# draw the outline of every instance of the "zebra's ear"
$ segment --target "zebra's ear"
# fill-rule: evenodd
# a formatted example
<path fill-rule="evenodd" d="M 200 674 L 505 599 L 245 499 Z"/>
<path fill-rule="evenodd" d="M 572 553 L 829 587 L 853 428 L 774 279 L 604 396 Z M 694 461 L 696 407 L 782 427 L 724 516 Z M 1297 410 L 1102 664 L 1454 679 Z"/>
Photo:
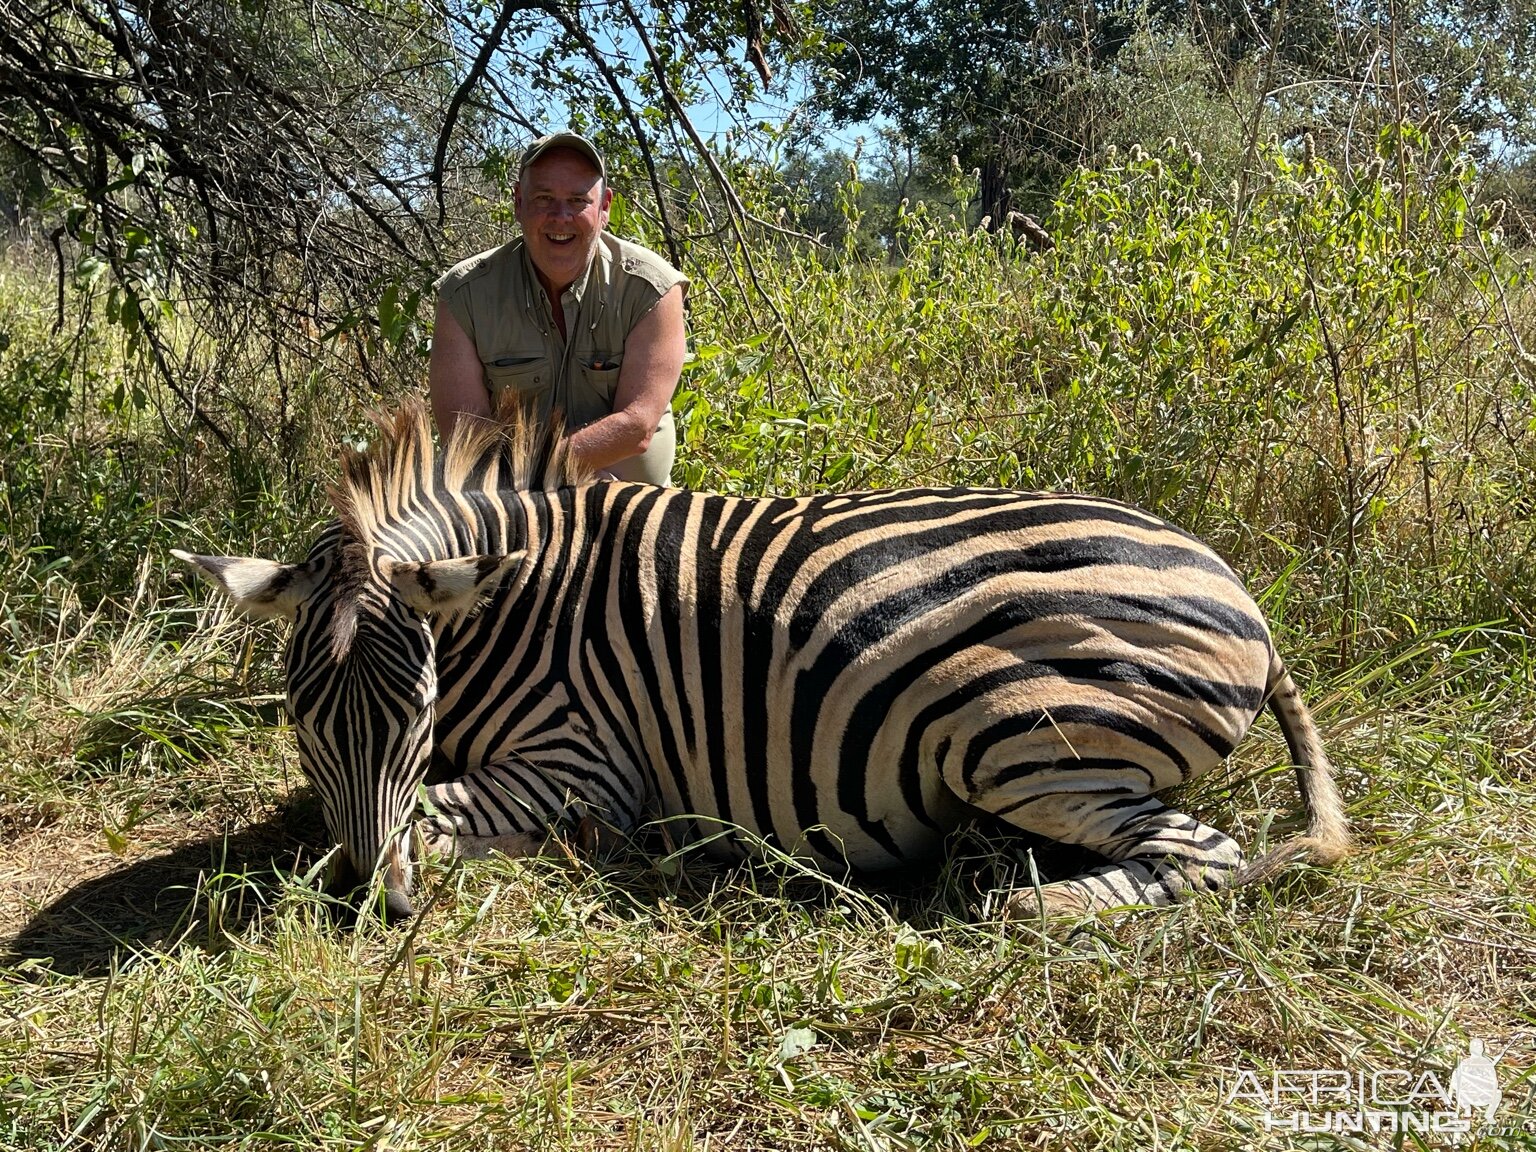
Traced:
<path fill-rule="evenodd" d="M 264 559 L 245 557 L 195 555 L 173 548 L 172 554 L 234 602 L 244 612 L 258 618 L 293 618 L 298 607 L 315 589 L 316 572 L 301 564 L 284 564 Z"/>
<path fill-rule="evenodd" d="M 386 558 L 380 561 L 380 571 L 406 605 L 425 615 L 458 614 L 470 611 L 498 585 L 503 575 L 522 561 L 525 553 L 517 552 L 505 555 L 486 555 L 422 562 L 402 561 Z"/>

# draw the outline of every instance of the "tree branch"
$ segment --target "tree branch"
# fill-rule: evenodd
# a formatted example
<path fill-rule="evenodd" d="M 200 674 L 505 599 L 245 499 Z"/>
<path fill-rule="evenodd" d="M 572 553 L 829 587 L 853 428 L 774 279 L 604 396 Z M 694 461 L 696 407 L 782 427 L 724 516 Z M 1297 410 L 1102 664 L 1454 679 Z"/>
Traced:
<path fill-rule="evenodd" d="M 512 17 L 516 12 L 526 10 L 528 6 L 516 0 L 505 0 L 501 10 L 484 40 L 468 73 L 453 93 L 437 141 L 430 178 L 435 190 L 438 213 L 437 223 L 440 228 L 445 223 L 446 215 L 443 181 L 448 147 L 464 103 L 486 73 L 492 59 L 498 50 Z"/>

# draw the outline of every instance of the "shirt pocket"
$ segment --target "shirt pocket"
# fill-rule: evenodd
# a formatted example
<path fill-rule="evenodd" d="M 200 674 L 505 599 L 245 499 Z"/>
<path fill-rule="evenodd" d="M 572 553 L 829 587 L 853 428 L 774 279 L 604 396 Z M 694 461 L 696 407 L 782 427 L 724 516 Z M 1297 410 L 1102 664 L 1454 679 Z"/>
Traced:
<path fill-rule="evenodd" d="M 611 411 L 621 368 L 622 355 L 608 356 L 594 355 L 585 358 L 580 362 L 581 376 L 588 392 L 602 401 Z"/>
<path fill-rule="evenodd" d="M 548 408 L 553 375 L 550 359 L 541 352 L 514 352 L 504 353 L 483 362 L 489 392 L 494 400 L 509 391 L 521 397 L 527 402 L 541 408 Z"/>

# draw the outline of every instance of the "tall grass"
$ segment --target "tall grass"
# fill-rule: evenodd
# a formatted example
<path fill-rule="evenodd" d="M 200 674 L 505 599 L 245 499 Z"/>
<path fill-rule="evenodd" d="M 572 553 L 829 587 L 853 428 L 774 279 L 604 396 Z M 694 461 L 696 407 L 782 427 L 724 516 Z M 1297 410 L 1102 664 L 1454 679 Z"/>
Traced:
<path fill-rule="evenodd" d="M 297 557 L 321 518 L 336 444 L 357 436 L 372 396 L 346 367 L 357 349 L 333 341 L 282 388 L 250 351 L 211 346 L 183 316 L 168 340 L 228 442 L 200 428 L 88 294 L 73 296 L 58 334 L 47 275 L 16 254 L 0 282 L 8 342 L 0 357 L 6 532 L 1 549 L 0 914 L 11 955 L 0 976 L 0 1145 L 21 1148 L 1291 1148 L 1232 1087 L 1241 1071 L 1407 1069 L 1445 1081 L 1475 1036 L 1499 1059 L 1501 1127 L 1469 1147 L 1536 1145 L 1530 974 L 1536 964 L 1529 568 L 1533 450 L 1530 263 L 1505 247 L 1470 166 L 1415 137 L 1382 142 L 1390 162 L 1341 173 L 1297 148 L 1270 148 L 1244 190 L 1213 186 L 1187 146 L 1114 158 L 1068 185 L 1050 223 L 1058 248 L 1034 255 L 919 203 L 903 208 L 890 260 L 871 264 L 856 232 L 837 250 L 763 240 L 746 293 L 723 255 L 695 252 L 691 362 L 676 404 L 689 484 L 745 494 L 950 482 L 1083 489 L 1140 502 L 1213 539 L 1257 591 L 1324 727 L 1360 839 L 1360 853 L 1328 874 L 1299 869 L 1271 887 L 1048 933 L 995 921 L 996 893 L 1054 862 L 1008 839 L 964 836 L 941 868 L 877 890 L 852 890 L 782 866 L 728 871 L 665 851 L 427 868 L 423 913 L 402 931 L 339 926 L 306 881 L 323 847 L 274 705 L 278 635 L 201 606 L 164 560 L 171 545 Z M 1280 740 L 1264 724 L 1224 769 L 1181 801 L 1253 849 L 1286 825 L 1293 798 Z M 1437 1146 L 1432 1138 L 1319 1137 L 1318 1147 Z M 420 365 L 414 339 L 379 348 L 403 379 Z"/>

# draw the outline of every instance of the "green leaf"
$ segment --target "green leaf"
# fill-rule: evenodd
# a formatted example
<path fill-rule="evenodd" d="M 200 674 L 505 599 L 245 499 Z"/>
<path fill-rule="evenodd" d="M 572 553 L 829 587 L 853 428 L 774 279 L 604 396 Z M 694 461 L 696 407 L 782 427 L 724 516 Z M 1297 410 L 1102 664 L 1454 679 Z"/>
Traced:
<path fill-rule="evenodd" d="M 822 481 L 827 484 L 834 484 L 840 481 L 848 474 L 852 467 L 855 459 L 852 452 L 846 452 L 824 470 L 822 477 Z"/>
<path fill-rule="evenodd" d="M 404 325 L 403 317 L 398 298 L 399 290 L 397 284 L 392 282 L 387 286 L 382 295 L 378 307 L 378 319 L 380 332 L 384 339 L 391 344 L 398 344 Z"/>
<path fill-rule="evenodd" d="M 107 263 L 94 254 L 86 254 L 78 261 L 75 271 L 75 282 L 81 289 L 90 289 L 107 272 Z"/>

